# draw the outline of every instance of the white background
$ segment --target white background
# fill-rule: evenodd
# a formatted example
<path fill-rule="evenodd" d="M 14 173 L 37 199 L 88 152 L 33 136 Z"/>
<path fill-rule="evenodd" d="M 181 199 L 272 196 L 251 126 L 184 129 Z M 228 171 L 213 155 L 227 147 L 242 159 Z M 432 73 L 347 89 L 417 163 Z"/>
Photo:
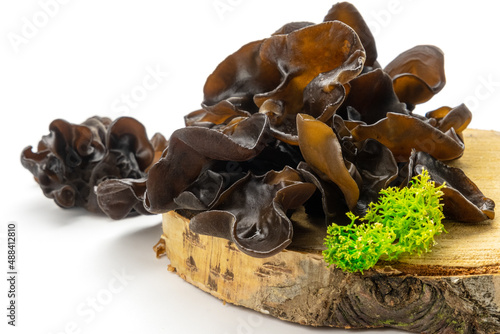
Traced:
<path fill-rule="evenodd" d="M 44 197 L 28 171 L 24 170 L 19 161 L 21 150 L 28 145 L 36 145 L 41 136 L 47 134 L 49 122 L 58 117 L 77 124 L 94 114 L 115 118 L 124 115 L 136 117 L 145 125 L 150 136 L 159 130 L 166 136 L 183 125 L 183 115 L 199 107 L 204 81 L 220 61 L 245 43 L 268 36 L 283 24 L 292 21 L 322 21 L 333 1 L 237 0 L 175 1 L 141 0 L 102 1 L 92 0 L 41 1 L 29 0 L 3 1 L 0 5 L 0 106 L 2 121 L 1 193 L 2 205 L 1 233 L 5 234 L 7 222 L 18 223 L 18 327 L 9 329 L 9 333 L 268 333 L 349 333 L 357 331 L 309 328 L 284 322 L 220 302 L 188 284 L 167 270 L 168 258 L 156 259 L 151 248 L 161 235 L 160 216 L 138 217 L 117 222 L 79 210 L 63 210 Z M 455 106 L 465 101 L 475 115 L 470 128 L 499 129 L 500 81 L 498 36 L 500 29 L 498 14 L 491 1 L 413 1 L 367 0 L 354 2 L 371 27 L 377 41 L 380 64 L 385 65 L 401 52 L 418 44 L 435 44 L 445 52 L 448 83 L 440 94 L 417 110 L 423 113 L 443 105 Z M 3 235 L 0 251 L 0 310 L 1 328 L 6 328 L 6 293 L 7 252 Z M 161 71 L 157 85 L 127 107 L 122 100 L 124 95 L 138 90 L 150 71 Z M 99 312 L 92 313 L 89 302 L 100 296 Z M 58 7 L 50 6 L 51 16 L 44 14 L 43 3 L 59 3 Z M 361 333 L 400 333 L 394 330 L 370 330 Z M 125 276 L 123 282 L 115 280 L 118 272 Z"/>

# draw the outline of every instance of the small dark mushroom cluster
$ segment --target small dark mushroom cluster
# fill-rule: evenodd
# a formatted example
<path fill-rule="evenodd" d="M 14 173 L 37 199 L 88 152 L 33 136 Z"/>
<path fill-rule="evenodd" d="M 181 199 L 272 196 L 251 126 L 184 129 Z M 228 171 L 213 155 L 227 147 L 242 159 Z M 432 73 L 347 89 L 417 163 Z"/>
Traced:
<path fill-rule="evenodd" d="M 83 207 L 89 211 L 99 213 L 106 212 L 113 218 L 118 219 L 123 218 L 134 211 L 143 214 L 148 213 L 142 205 L 129 205 L 120 198 L 116 187 L 102 189 L 103 196 L 98 199 L 95 188 L 104 181 L 110 179 L 117 179 L 126 184 L 130 179 L 139 180 L 144 179 L 147 169 L 157 160 L 167 145 L 165 138 L 160 134 L 155 134 L 151 140 L 147 139 L 146 131 L 143 125 L 133 118 L 123 117 L 112 122 L 109 118 L 93 117 L 80 124 L 73 124 L 61 119 L 54 120 L 49 126 L 50 134 L 42 137 L 35 153 L 31 146 L 25 148 L 21 155 L 21 164 L 32 173 L 46 197 L 54 199 L 57 205 L 64 208 Z M 109 210 L 108 200 L 116 210 Z M 127 190 L 126 197 L 131 194 Z M 113 192 L 114 197 L 108 196 Z"/>
<path fill-rule="evenodd" d="M 267 257 L 281 251 L 292 242 L 294 223 L 290 218 L 291 211 L 301 207 L 326 229 L 325 221 L 342 221 L 349 210 L 362 216 L 370 203 L 377 201 L 380 190 L 389 186 L 406 186 L 411 178 L 426 168 L 435 182 L 447 184 L 444 199 L 446 217 L 468 222 L 476 222 L 494 218 L 494 205 L 460 169 L 449 167 L 443 162 L 459 158 L 464 152 L 463 132 L 473 116 L 465 105 L 439 108 L 423 116 L 413 113 L 415 106 L 431 99 L 445 84 L 443 52 L 435 46 L 421 45 L 404 52 L 383 68 L 378 62 L 375 41 L 367 25 L 355 7 L 348 3 L 338 3 L 331 8 L 322 23 L 296 22 L 287 24 L 267 38 L 246 44 L 219 64 L 206 81 L 202 108 L 185 116 L 186 127 L 176 130 L 167 143 L 152 145 L 138 128 L 133 132 L 140 140 L 123 130 L 112 130 L 120 123 L 133 121 L 119 119 L 111 126 L 90 127 L 82 142 L 76 126 L 63 130 L 51 125 L 51 135 L 43 140 L 38 153 L 24 152 L 23 163 L 37 178 L 45 194 L 64 207 L 79 205 L 92 209 L 97 201 L 100 209 L 113 218 L 122 218 L 132 211 L 158 213 L 180 210 L 191 216 L 190 228 L 195 232 L 232 240 L 244 253 L 257 257 Z M 158 161 L 145 173 L 153 161 L 153 152 L 167 145 Z M 95 164 L 92 174 L 86 173 L 89 164 Z M 91 189 L 97 185 L 97 195 L 95 201 Z M 75 169 L 83 174 L 74 179 Z M 127 172 L 117 166 L 125 163 Z M 47 162 L 58 159 L 54 166 Z"/>

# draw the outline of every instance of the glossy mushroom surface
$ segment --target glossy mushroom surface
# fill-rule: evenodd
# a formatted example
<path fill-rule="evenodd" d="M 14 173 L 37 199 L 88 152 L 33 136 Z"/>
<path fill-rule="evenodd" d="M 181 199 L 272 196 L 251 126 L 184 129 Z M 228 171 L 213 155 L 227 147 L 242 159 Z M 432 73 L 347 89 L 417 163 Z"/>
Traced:
<path fill-rule="evenodd" d="M 351 3 L 343 2 L 333 5 L 321 23 L 305 22 L 287 23 L 267 37 L 245 44 L 218 64 L 205 82 L 201 107 L 184 117 L 186 127 L 174 131 L 168 140 L 157 134 L 150 141 L 143 126 L 132 118 L 122 118 L 112 122 L 106 118 L 93 117 L 78 126 L 59 119 L 50 125 L 50 134 L 42 139 L 36 153 L 29 147 L 22 152 L 22 163 L 32 173 L 46 195 L 63 207 L 82 206 L 92 211 L 102 211 L 114 219 L 121 219 L 133 213 L 162 213 L 177 209 L 191 219 L 190 227 L 194 232 L 228 239 L 247 255 L 258 257 L 272 256 L 293 243 L 294 230 L 305 230 L 292 217 L 294 210 L 302 210 L 319 231 L 333 221 L 343 223 L 348 210 L 362 217 L 371 203 L 378 201 L 380 190 L 392 186 L 407 186 L 408 180 L 425 168 L 437 183 L 446 183 L 444 200 L 446 218 L 472 223 L 494 218 L 494 205 L 461 170 L 447 166 L 446 161 L 460 158 L 465 149 L 462 133 L 470 123 L 472 114 L 465 105 L 420 111 L 414 109 L 442 90 L 446 82 L 443 52 L 434 45 L 419 45 L 401 53 L 384 67 L 379 64 L 374 36 L 358 10 Z"/>
<path fill-rule="evenodd" d="M 54 199 L 55 203 L 63 208 L 82 207 L 92 212 L 104 212 L 113 217 L 122 218 L 132 212 L 147 213 L 142 207 L 142 203 L 132 205 L 126 213 L 116 214 L 108 204 L 119 201 L 116 197 L 109 201 L 99 201 L 95 189 L 100 183 L 114 179 L 138 179 L 144 177 L 146 169 L 155 162 L 155 149 L 161 150 L 166 144 L 165 138 L 160 134 L 154 135 L 155 147 L 148 138 L 144 126 L 135 119 L 128 117 L 119 118 L 112 122 L 109 118 L 93 117 L 80 124 L 73 124 L 61 119 L 54 120 L 49 127 L 50 133 L 42 138 L 35 153 L 31 146 L 24 149 L 21 155 L 21 164 L 32 173 L 46 197 Z"/>

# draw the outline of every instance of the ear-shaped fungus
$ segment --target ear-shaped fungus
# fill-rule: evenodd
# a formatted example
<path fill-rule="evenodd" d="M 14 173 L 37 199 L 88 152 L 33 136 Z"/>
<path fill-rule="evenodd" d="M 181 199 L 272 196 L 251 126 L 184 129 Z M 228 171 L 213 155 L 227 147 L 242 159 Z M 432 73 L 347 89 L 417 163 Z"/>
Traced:
<path fill-rule="evenodd" d="M 361 143 L 361 148 L 357 151 L 355 159 L 355 165 L 362 178 L 362 185 L 360 191 L 360 197 L 357 203 L 355 213 L 358 215 L 364 215 L 370 203 L 378 201 L 380 190 L 385 189 L 398 177 L 398 165 L 391 152 L 388 148 L 379 142 L 373 139 L 368 139 Z"/>
<path fill-rule="evenodd" d="M 293 226 L 286 214 L 288 210 L 297 208 L 309 198 L 315 190 L 315 186 L 309 183 L 305 183 L 297 172 L 290 168 L 286 168 L 279 172 L 271 171 L 262 176 L 255 176 L 251 173 L 237 182 L 222 194 L 212 210 L 200 213 L 190 220 L 190 229 L 195 232 L 224 238 L 233 241 L 238 248 L 245 253 L 255 257 L 266 257 L 271 256 L 281 251 L 291 243 L 293 232 Z"/>
<path fill-rule="evenodd" d="M 390 150 L 376 140 L 368 139 L 360 143 L 353 143 L 347 128 L 343 127 L 341 117 L 334 116 L 334 126 L 336 137 L 331 136 L 332 142 L 338 141 L 337 150 L 341 148 L 345 166 L 349 166 L 349 174 L 359 189 L 359 198 L 350 209 L 357 215 L 364 215 L 369 203 L 378 201 L 379 191 L 388 187 L 398 176 L 398 165 Z M 329 178 L 320 168 L 327 168 L 332 165 L 330 174 L 343 170 L 331 161 L 334 150 L 322 150 L 323 144 L 310 145 L 316 149 L 318 158 L 323 155 L 324 166 L 315 169 L 310 163 L 301 162 L 297 168 L 306 181 L 315 184 L 321 194 L 323 212 L 328 222 L 334 219 L 337 224 L 341 221 L 347 209 L 345 197 L 340 187 Z M 310 159 L 310 148 L 306 148 L 302 145 L 305 150 L 304 155 L 305 160 Z M 311 127 L 310 132 L 320 138 L 320 131 Z M 337 178 L 341 176 L 336 174 Z"/>
<path fill-rule="evenodd" d="M 157 162 L 161 157 L 163 153 L 163 152 L 168 146 L 168 140 L 160 133 L 155 133 L 151 139 L 151 143 L 153 147 L 154 152 L 154 156 L 153 163 Z M 152 164 L 146 169 L 146 173 L 148 170 L 152 165 Z"/>
<path fill-rule="evenodd" d="M 334 221 L 338 222 L 345 218 L 345 212 L 349 211 L 345 201 L 343 193 L 337 185 L 329 180 L 325 177 L 320 177 L 318 171 L 314 171 L 306 162 L 300 162 L 297 168 L 304 180 L 315 185 L 320 195 L 319 197 L 321 202 L 321 209 L 325 219 L 326 225 Z M 313 197 L 305 204 L 307 212 L 308 207 L 313 207 L 313 211 L 317 211 L 318 203 L 311 203 L 312 200 L 316 200 L 318 199 Z M 310 212 L 309 216 L 321 216 L 321 212 Z"/>
<path fill-rule="evenodd" d="M 393 79 L 394 89 L 400 101 L 406 103 L 411 110 L 417 104 L 423 103 L 429 100 L 443 88 L 446 82 L 444 70 L 444 55 L 442 51 L 435 46 L 429 45 L 419 45 L 402 53 L 387 65 L 384 69 Z"/>
<path fill-rule="evenodd" d="M 363 63 L 361 61 L 356 64 L 347 62 L 341 66 L 329 72 L 321 73 L 312 80 L 305 88 L 303 92 L 303 103 L 302 112 L 315 117 L 318 121 L 327 122 L 334 115 L 344 100 L 350 88 L 350 83 L 359 73 Z"/>
<path fill-rule="evenodd" d="M 446 218 L 466 222 L 480 222 L 489 219 L 493 219 L 495 215 L 494 212 L 495 203 L 484 195 L 475 184 L 467 177 L 463 171 L 457 168 L 446 165 L 424 152 L 414 152 L 411 158 L 413 161 L 413 168 L 410 172 L 412 176 L 420 174 L 424 168 L 428 171 L 432 180 L 439 184 L 446 183 L 446 187 L 442 189 L 444 193 L 443 199 L 444 203 L 444 214 Z"/>
<path fill-rule="evenodd" d="M 453 127 L 444 133 L 434 127 L 428 123 L 409 115 L 391 113 L 387 113 L 387 117 L 371 125 L 358 125 L 352 130 L 352 134 L 356 141 L 362 141 L 369 138 L 376 139 L 390 149 L 397 161 L 407 161 L 413 149 L 426 152 L 440 160 L 450 160 L 458 158 L 463 154 L 464 148 L 464 144 L 456 133 Z"/>
<path fill-rule="evenodd" d="M 133 118 L 129 117 L 121 117 L 114 121 L 109 128 L 106 139 L 106 146 L 110 152 L 119 151 L 123 155 L 133 156 L 140 170 L 144 170 L 153 162 L 154 156 L 154 150 L 152 145 L 147 136 L 145 127 L 139 122 Z"/>
<path fill-rule="evenodd" d="M 208 168 L 201 173 L 196 180 L 192 183 L 174 199 L 175 206 L 182 210 L 187 210 L 192 213 L 211 209 L 222 192 L 250 172 L 256 175 L 262 175 L 271 170 L 280 170 L 291 166 L 295 166 L 303 159 L 298 148 L 278 141 L 273 140 L 266 143 L 265 148 L 255 157 L 247 161 L 211 161 Z"/>
<path fill-rule="evenodd" d="M 20 161 L 35 177 L 45 195 L 63 207 L 81 206 L 91 211 L 103 212 L 115 220 L 136 213 L 161 213 L 178 209 L 191 219 L 190 228 L 193 232 L 229 239 L 246 254 L 256 257 L 268 257 L 280 252 L 292 242 L 294 226 L 297 235 L 293 242 L 322 239 L 326 230 L 323 222 L 349 223 L 346 211 L 351 210 L 357 215 L 364 215 L 369 204 L 378 200 L 380 190 L 395 184 L 402 185 L 425 168 L 437 183 L 446 182 L 444 211 L 447 218 L 475 222 L 494 218 L 494 202 L 483 195 L 463 172 L 438 161 L 457 159 L 465 149 L 462 133 L 471 120 L 471 113 L 464 104 L 454 108 L 444 107 L 428 112 L 425 117 L 411 112 L 415 105 L 427 101 L 445 85 L 443 52 L 435 46 L 420 45 L 402 53 L 382 70 L 377 61 L 377 50 L 373 36 L 357 9 L 347 2 L 334 4 L 322 23 L 294 22 L 284 25 L 268 38 L 248 43 L 222 61 L 206 80 L 201 108 L 185 116 L 186 127 L 173 132 L 168 141 L 159 133 L 149 141 L 144 127 L 134 119 L 126 117 L 115 120 L 93 117 L 78 126 L 59 119 L 51 123 L 49 135 L 42 138 L 35 153 L 30 146 L 23 151 Z M 298 214 L 306 214 L 312 219 L 306 224 L 291 221 L 289 211 L 301 208 Z"/>
<path fill-rule="evenodd" d="M 146 189 L 145 179 L 124 179 L 114 179 L 106 180 L 100 183 L 99 184 L 96 191 L 98 204 L 102 211 L 111 218 L 116 220 L 123 219 L 133 212 L 146 215 L 147 214 L 151 214 L 144 208 L 143 201 L 144 200 L 143 195 Z"/>
<path fill-rule="evenodd" d="M 357 114 L 357 119 L 351 119 L 355 121 L 361 121 L 367 124 L 372 124 L 386 117 L 388 112 L 404 114 L 409 114 L 405 104 L 400 102 L 395 94 L 390 76 L 380 69 L 377 69 L 360 75 L 349 82 L 350 88 L 349 94 L 340 109 L 336 112 L 345 119 L 350 119 L 352 114 L 347 109 L 352 107 Z"/>
<path fill-rule="evenodd" d="M 323 22 L 330 21 L 340 21 L 348 25 L 356 32 L 360 39 L 366 53 L 366 57 L 365 66 L 373 67 L 377 58 L 377 50 L 375 40 L 368 26 L 359 12 L 351 3 L 344 2 L 334 4 L 325 17 Z"/>
<path fill-rule="evenodd" d="M 319 79 L 319 84 L 324 80 L 324 85 L 316 85 L 328 92 L 334 89 L 343 89 L 341 85 L 361 72 L 364 63 L 365 55 L 363 47 L 356 33 L 348 26 L 338 21 L 333 21 L 310 26 L 292 32 L 286 35 L 276 35 L 263 41 L 260 50 L 260 56 L 279 70 L 282 78 L 278 86 L 273 90 L 255 95 L 254 100 L 260 112 L 265 114 L 271 119 L 271 128 L 277 139 L 296 144 L 295 129 L 295 115 L 301 111 L 304 104 L 303 92 L 307 85 L 320 74 L 341 68 L 340 73 L 335 73 L 332 78 L 342 78 L 338 85 L 329 76 Z M 339 105 L 337 96 L 335 96 L 335 104 Z M 318 113 L 323 114 L 323 110 Z"/>
<path fill-rule="evenodd" d="M 50 134 L 43 137 L 38 146 L 38 152 L 32 152 L 32 147 L 26 147 L 21 156 L 21 162 L 35 177 L 45 195 L 53 199 L 60 206 L 66 208 L 77 206 L 83 207 L 92 212 L 102 212 L 103 208 L 99 207 L 96 194 L 93 189 L 104 180 L 118 178 L 140 178 L 145 176 L 145 170 L 153 163 L 155 152 L 153 145 L 147 138 L 145 130 L 141 123 L 131 118 L 126 117 L 120 118 L 113 122 L 107 118 L 93 117 L 78 125 L 60 119 L 53 121 L 49 127 Z M 158 149 L 165 145 L 165 139 L 161 140 L 161 135 L 156 135 Z M 143 208 L 136 207 L 135 211 L 146 213 Z"/>
<path fill-rule="evenodd" d="M 175 204 L 182 209 L 193 211 L 201 211 L 210 209 L 223 191 L 227 188 L 227 184 L 235 182 L 231 182 L 231 176 L 235 176 L 227 173 L 225 175 L 211 170 L 206 170 L 192 183 L 181 193 L 174 199 Z M 242 175 L 236 175 L 236 179 L 242 178 Z"/>
<path fill-rule="evenodd" d="M 472 117 L 472 114 L 465 104 L 461 104 L 454 108 L 446 107 L 442 107 L 433 111 L 428 112 L 425 116 L 432 122 L 436 124 L 433 125 L 442 132 L 446 132 L 453 128 L 458 135 L 461 136 L 461 134 L 467 127 L 471 121 Z"/>
<path fill-rule="evenodd" d="M 21 164 L 34 175 L 35 179 L 40 186 L 45 196 L 53 199 L 59 206 L 66 208 L 77 206 L 85 207 L 92 211 L 98 210 L 89 199 L 92 189 L 88 183 L 90 179 L 92 170 L 105 154 L 104 138 L 99 135 L 103 135 L 102 128 L 106 128 L 109 123 L 108 119 L 95 118 L 86 121 L 88 125 L 75 125 L 61 119 L 54 120 L 49 126 L 50 134 L 43 137 L 38 146 L 38 152 L 32 152 L 31 146 L 24 149 L 21 155 Z"/>
<path fill-rule="evenodd" d="M 224 100 L 219 102 L 214 105 L 210 106 L 203 105 L 201 109 L 190 113 L 184 117 L 185 122 L 186 126 L 193 126 L 216 125 L 225 124 L 238 117 L 249 117 L 250 113 L 246 111 L 240 109 L 234 105 L 228 100 Z"/>
<path fill-rule="evenodd" d="M 134 212 L 142 214 L 150 214 L 143 206 L 143 194 L 145 190 L 145 180 L 146 172 L 151 165 L 159 159 L 159 154 L 169 145 L 163 135 L 156 133 L 150 141 L 147 136 L 146 130 L 140 122 L 130 117 L 123 117 L 118 119 L 110 125 L 106 138 L 107 154 L 94 169 L 91 183 L 98 185 L 96 191 L 97 203 L 102 211 L 112 219 L 122 219 Z"/>
<path fill-rule="evenodd" d="M 256 94 L 269 91 L 273 89 L 279 84 L 281 77 L 277 68 L 260 57 L 260 52 L 262 40 L 258 40 L 247 44 L 221 62 L 214 71 L 207 79 L 204 88 L 204 99 L 203 104 L 208 106 L 216 104 L 221 101 L 228 99 L 234 104 L 246 110 L 255 112 L 256 108 L 253 102 L 253 96 Z"/>
<path fill-rule="evenodd" d="M 95 167 L 92 172 L 92 178 L 91 183 L 98 184 L 105 179 L 116 178 L 128 178 L 137 179 L 144 176 L 144 172 L 153 162 L 155 154 L 153 146 L 147 137 L 146 130 L 142 124 L 133 118 L 127 117 L 122 117 L 114 121 L 109 127 L 106 136 L 105 144 L 107 149 L 107 153 L 99 163 Z"/>
<path fill-rule="evenodd" d="M 316 24 L 312 22 L 303 21 L 301 22 L 291 22 L 286 24 L 272 34 L 272 36 L 277 35 L 284 34 L 288 34 L 296 30 L 297 30 Z"/>
<path fill-rule="evenodd" d="M 301 114 L 297 114 L 297 127 L 300 148 L 305 160 L 312 169 L 316 171 L 321 175 L 325 175 L 328 179 L 339 187 L 344 195 L 346 203 L 350 209 L 353 209 L 359 197 L 359 189 L 357 184 L 351 175 L 352 171 L 349 169 L 356 169 L 353 165 L 343 159 L 341 146 L 336 135 L 331 128 L 324 123 L 316 120 L 312 116 Z"/>
<path fill-rule="evenodd" d="M 241 119 L 229 124 L 226 128 L 215 129 L 192 126 L 180 129 L 175 131 L 170 138 L 168 148 L 163 156 L 149 171 L 145 201 L 146 207 L 150 212 L 161 213 L 177 208 L 174 199 L 184 191 L 214 160 L 231 161 L 246 161 L 255 157 L 264 149 L 269 133 L 269 121 L 263 114 L 255 114 L 250 117 Z"/>

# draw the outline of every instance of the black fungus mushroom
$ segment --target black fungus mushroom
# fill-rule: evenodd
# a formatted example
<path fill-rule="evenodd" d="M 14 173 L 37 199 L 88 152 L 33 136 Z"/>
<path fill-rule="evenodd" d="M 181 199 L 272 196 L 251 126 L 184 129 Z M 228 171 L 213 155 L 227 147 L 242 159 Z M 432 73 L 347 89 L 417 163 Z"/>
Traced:
<path fill-rule="evenodd" d="M 144 126 L 135 119 L 127 117 L 119 118 L 113 122 L 109 118 L 91 117 L 81 124 L 73 124 L 61 119 L 54 120 L 49 126 L 50 134 L 43 137 L 38 146 L 38 152 L 33 152 L 31 146 L 24 149 L 21 155 L 21 164 L 32 173 L 47 198 L 53 198 L 56 203 L 63 208 L 82 207 L 92 212 L 105 212 L 114 217 L 121 218 L 127 215 L 131 211 L 142 213 L 146 213 L 140 204 L 131 209 L 125 214 L 114 214 L 108 205 L 100 206 L 110 201 L 98 201 L 95 189 L 100 183 L 110 179 L 135 179 L 142 178 L 146 175 L 145 171 L 155 162 L 155 149 L 163 149 L 166 142 L 165 138 L 158 133 L 154 137 L 155 146 L 148 140 Z"/>
<path fill-rule="evenodd" d="M 292 22 L 283 26 L 267 38 L 248 43 L 222 61 L 206 80 L 201 108 L 185 115 L 186 127 L 174 131 L 168 141 L 158 134 L 148 141 L 144 127 L 132 118 L 121 118 L 113 122 L 106 118 L 93 117 L 78 126 L 59 119 L 51 123 L 49 135 L 43 137 L 35 153 L 30 146 L 23 151 L 21 161 L 33 175 L 47 197 L 53 198 L 62 207 L 82 206 L 91 211 L 102 211 L 114 219 L 121 219 L 132 213 L 161 213 L 179 209 L 191 218 L 190 227 L 194 232 L 228 239 L 246 254 L 258 257 L 272 256 L 292 243 L 294 230 L 304 231 L 298 222 L 291 220 L 293 210 L 300 208 L 313 219 L 314 228 L 324 229 L 331 220 L 342 223 L 348 209 L 362 216 L 371 202 L 377 202 L 380 190 L 392 186 L 406 186 L 410 178 L 425 168 L 437 183 L 446 182 L 444 205 L 446 218 L 475 223 L 494 217 L 494 205 L 463 172 L 442 162 L 459 158 L 465 149 L 462 133 L 470 122 L 472 115 L 465 105 L 437 108 L 422 116 L 412 111 L 416 105 L 427 101 L 445 86 L 443 52 L 435 46 L 421 45 L 404 52 L 383 68 L 378 62 L 375 41 L 365 21 L 353 5 L 343 2 L 333 5 L 322 23 Z"/>
<path fill-rule="evenodd" d="M 400 54 L 383 69 L 393 78 L 393 83 L 395 91 L 400 101 L 406 103 L 411 110 L 415 105 L 428 101 L 444 87 L 446 82 L 444 70 L 444 54 L 440 49 L 432 45 L 418 45 Z"/>
<path fill-rule="evenodd" d="M 176 130 L 169 139 L 169 145 L 163 157 L 150 169 L 147 184 L 147 190 L 145 196 L 145 204 L 148 210 L 155 213 L 160 213 L 178 208 L 173 200 L 178 196 L 192 183 L 215 161 L 246 161 L 256 157 L 265 147 L 269 132 L 269 122 L 265 115 L 255 114 L 250 117 L 236 120 L 224 127 L 218 129 L 193 126 Z"/>
<path fill-rule="evenodd" d="M 495 203 L 484 195 L 472 180 L 469 179 L 461 169 L 444 164 L 425 152 L 417 152 L 413 151 L 411 158 L 412 162 L 410 172 L 412 176 L 420 174 L 424 168 L 429 172 L 430 178 L 439 185 L 445 183 L 446 187 L 442 189 L 444 193 L 443 200 L 444 204 L 443 209 L 446 218 L 458 221 L 475 223 L 489 219 L 493 219 L 495 215 L 494 211 Z"/>
<path fill-rule="evenodd" d="M 316 189 L 314 185 L 303 181 L 299 173 L 291 168 L 286 168 L 279 172 L 271 171 L 261 176 L 256 176 L 249 173 L 222 194 L 210 211 L 199 213 L 190 220 L 190 229 L 197 233 L 221 237 L 233 241 L 242 252 L 255 257 L 269 257 L 281 251 L 291 243 L 293 234 L 293 225 L 287 214 L 288 210 L 295 209 L 302 205 L 312 194 Z"/>

